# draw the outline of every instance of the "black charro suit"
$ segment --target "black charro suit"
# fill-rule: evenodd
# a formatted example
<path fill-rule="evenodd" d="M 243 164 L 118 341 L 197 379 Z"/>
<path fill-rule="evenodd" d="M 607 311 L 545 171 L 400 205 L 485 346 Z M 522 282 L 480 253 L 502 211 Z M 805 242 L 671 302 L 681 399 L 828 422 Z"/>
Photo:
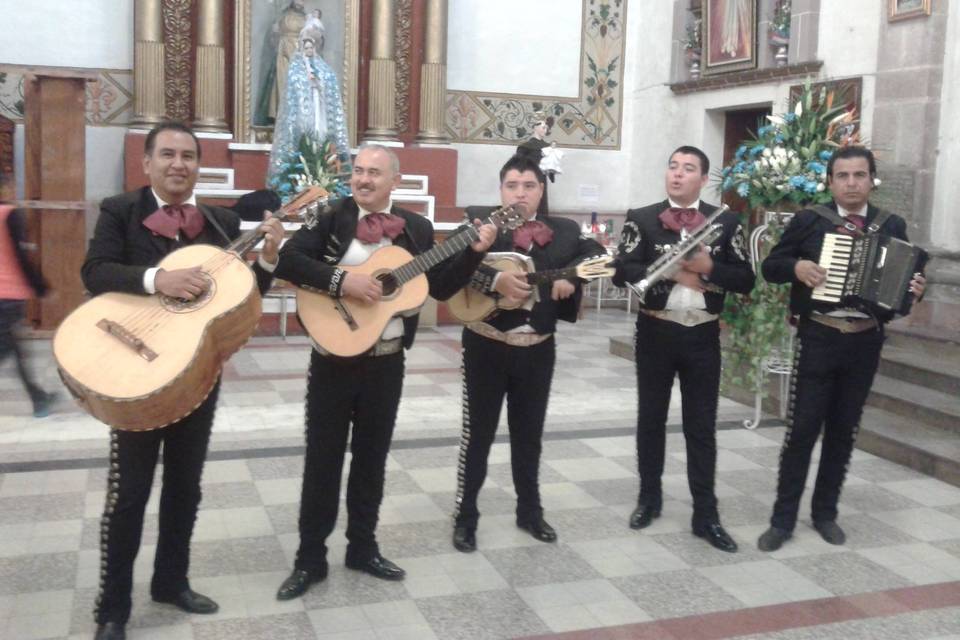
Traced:
<path fill-rule="evenodd" d="M 170 600 L 188 588 L 189 546 L 201 494 L 200 479 L 208 445 L 219 387 L 219 381 L 204 402 L 190 415 L 164 428 L 140 432 L 111 430 L 111 456 L 106 504 L 101 525 L 101 580 L 95 616 L 98 623 L 115 622 L 125 624 L 130 614 L 133 565 L 140 545 L 144 511 L 150 492 L 161 443 L 163 447 L 163 481 L 159 512 L 159 531 L 151 590 L 155 599 Z M 185 243 L 161 237 L 143 226 L 143 220 L 159 207 L 150 187 L 105 199 L 82 269 L 83 282 L 91 294 L 118 292 L 147 295 L 143 284 L 144 272 Z M 239 236 L 240 219 L 235 213 L 222 208 L 198 205 L 205 217 L 204 230 L 189 244 L 229 245 L 229 240 L 209 221 L 212 216 L 231 240 Z M 254 269 L 260 291 L 265 292 L 270 286 L 272 275 L 256 264 Z"/>
<path fill-rule="evenodd" d="M 688 480 L 693 500 L 693 527 L 695 531 L 719 522 L 715 491 L 716 439 L 715 434 L 720 372 L 719 322 L 714 320 L 690 326 L 647 315 L 644 310 L 658 311 L 664 309 L 675 284 L 673 280 L 664 280 L 650 287 L 638 315 L 635 342 L 638 402 L 637 452 L 640 481 L 639 504 L 659 513 L 662 503 L 662 476 L 665 452 L 665 429 L 674 377 L 679 375 L 682 398 L 683 431 L 686 443 Z M 648 267 L 681 238 L 679 233 L 666 228 L 658 216 L 671 205 L 667 200 L 643 208 L 628 210 L 618 251 L 618 270 L 612 281 L 619 286 L 636 282 L 645 277 Z M 742 226 L 736 214 L 725 212 L 717 221 L 724 227 L 721 236 L 709 246 L 714 265 L 704 292 L 705 311 L 716 315 L 722 310 L 726 291 L 750 293 L 755 277 L 748 259 Z M 701 201 L 700 212 L 708 218 L 717 208 Z"/>
<path fill-rule="evenodd" d="M 581 294 L 580 283 L 576 282 L 575 294 L 558 302 L 551 299 L 552 283 L 540 284 L 539 299 L 529 311 L 518 309 L 499 312 L 485 322 L 499 331 L 507 332 L 529 324 L 535 334 L 552 337 L 532 346 L 514 346 L 483 336 L 466 327 L 462 333 L 464 382 L 463 389 L 463 422 L 458 474 L 458 489 L 454 514 L 456 527 L 476 528 L 479 518 L 477 499 L 486 476 L 489 451 L 494 439 L 504 398 L 507 402 L 513 480 L 517 497 L 516 515 L 518 524 L 534 524 L 542 515 L 538 479 L 541 442 L 555 361 L 556 347 L 553 337 L 558 319 L 576 322 Z M 534 243 L 527 253 L 514 247 L 511 232 L 501 232 L 489 251 L 514 251 L 530 255 L 538 271 L 571 267 L 589 258 L 607 254 L 604 248 L 593 240 L 581 236 L 578 225 L 570 219 L 539 217 L 553 232 L 553 239 L 542 248 Z M 497 270 L 483 264 L 477 271 L 470 286 L 491 295 Z M 489 208 L 471 207 L 466 210 L 469 218 L 481 218 Z"/>
<path fill-rule="evenodd" d="M 837 506 L 866 400 L 878 367 L 884 338 L 883 325 L 893 318 L 893 312 L 873 308 L 863 310 L 878 320 L 878 326 L 854 333 L 846 333 L 811 320 L 811 314 L 835 312 L 842 305 L 811 300 L 812 289 L 797 280 L 794 269 L 799 260 L 818 262 L 825 233 L 838 231 L 834 224 L 813 210 L 805 209 L 795 214 L 779 241 L 762 264 L 762 274 L 771 283 L 791 284 L 790 310 L 799 320 L 795 343 L 788 426 L 781 453 L 777 495 L 771 519 L 771 526 L 788 532 L 794 529 L 809 467 L 811 452 L 821 431 L 823 436 L 819 467 L 812 499 L 812 518 L 815 523 L 835 521 Z M 879 233 L 907 241 L 905 219 L 893 214 L 880 226 Z M 879 210 L 870 204 L 867 211 L 865 229 L 874 222 Z M 837 212 L 836 203 L 828 206 Z"/>
<path fill-rule="evenodd" d="M 318 578 L 327 574 L 325 541 L 334 528 L 337 516 L 342 465 L 352 422 L 350 445 L 352 457 L 347 489 L 347 564 L 362 564 L 379 555 L 375 532 L 383 493 L 384 467 L 389 449 L 402 388 L 405 355 L 401 352 L 378 356 L 367 354 L 351 358 L 327 356 L 314 349 L 311 356 L 306 403 L 306 455 L 299 522 L 300 544 L 294 567 Z M 276 275 L 295 284 L 309 286 L 339 298 L 346 272 L 338 266 L 356 236 L 359 208 L 351 197 L 331 204 L 312 218 L 284 245 Z M 437 299 L 447 299 L 467 283 L 483 256 L 468 248 L 427 271 L 430 294 Z M 390 212 L 405 219 L 404 231 L 392 241 L 416 256 L 434 246 L 433 227 L 425 217 L 394 206 Z M 414 340 L 419 315 L 404 316 L 403 345 L 409 349 Z"/>

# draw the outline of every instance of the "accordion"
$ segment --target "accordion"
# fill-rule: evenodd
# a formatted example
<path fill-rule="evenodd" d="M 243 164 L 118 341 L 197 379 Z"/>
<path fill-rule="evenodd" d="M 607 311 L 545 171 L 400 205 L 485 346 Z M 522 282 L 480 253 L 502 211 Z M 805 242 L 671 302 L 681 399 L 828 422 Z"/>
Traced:
<path fill-rule="evenodd" d="M 903 315 L 909 313 L 913 298 L 909 290 L 909 285 L 914 273 L 921 272 L 929 257 L 926 251 L 909 243 L 890 236 L 873 233 L 858 237 L 837 233 L 826 233 L 818 265 L 827 270 L 827 277 L 824 283 L 814 289 L 811 298 L 817 301 L 864 306 L 870 309 L 894 312 Z"/>

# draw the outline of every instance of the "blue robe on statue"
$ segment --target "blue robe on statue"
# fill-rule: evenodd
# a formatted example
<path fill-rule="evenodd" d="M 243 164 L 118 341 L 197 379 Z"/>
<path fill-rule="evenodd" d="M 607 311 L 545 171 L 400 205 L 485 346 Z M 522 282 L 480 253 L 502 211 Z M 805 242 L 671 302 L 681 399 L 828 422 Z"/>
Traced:
<path fill-rule="evenodd" d="M 337 76 L 320 56 L 307 56 L 298 51 L 291 60 L 287 81 L 285 99 L 279 107 L 274 130 L 274 137 L 267 174 L 267 186 L 275 189 L 279 186 L 276 181 L 286 175 L 290 164 L 298 162 L 301 138 L 307 134 L 320 149 L 328 138 L 335 144 L 338 156 L 343 161 L 350 162 L 350 149 L 345 114 Z M 281 193 L 282 198 L 287 199 L 292 193 Z"/>

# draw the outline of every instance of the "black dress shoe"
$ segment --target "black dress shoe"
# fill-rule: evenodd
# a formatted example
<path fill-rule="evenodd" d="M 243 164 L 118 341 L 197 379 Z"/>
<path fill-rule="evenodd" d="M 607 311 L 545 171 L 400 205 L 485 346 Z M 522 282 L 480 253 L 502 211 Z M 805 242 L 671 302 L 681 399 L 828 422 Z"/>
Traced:
<path fill-rule="evenodd" d="M 98 626 L 93 640 L 125 640 L 125 626 L 123 623 L 113 622 L 108 622 Z"/>
<path fill-rule="evenodd" d="M 396 581 L 403 580 L 405 576 L 405 571 L 401 568 L 389 560 L 378 554 L 364 561 L 358 561 L 347 559 L 346 564 L 348 568 L 364 572 L 381 579 Z"/>
<path fill-rule="evenodd" d="M 477 547 L 475 533 L 475 528 L 460 526 L 454 528 L 453 539 L 453 546 L 459 551 L 467 553 L 475 551 Z"/>
<path fill-rule="evenodd" d="M 698 527 L 693 529 L 694 535 L 705 539 L 714 547 L 722 551 L 733 553 L 737 551 L 738 547 L 734 541 L 719 523 L 714 523 Z"/>
<path fill-rule="evenodd" d="M 536 539 L 543 542 L 553 542 L 557 540 L 557 533 L 541 516 L 532 520 L 523 522 L 518 520 L 517 525 L 518 527 L 528 532 Z"/>
<path fill-rule="evenodd" d="M 837 525 L 835 521 L 813 521 L 813 528 L 818 532 L 825 541 L 833 545 L 843 545 L 846 540 L 845 532 Z"/>
<path fill-rule="evenodd" d="M 792 532 L 787 530 L 771 526 L 759 537 L 757 545 L 759 550 L 768 552 L 778 550 L 783 544 L 783 543 L 792 537 Z"/>
<path fill-rule="evenodd" d="M 171 604 L 188 613 L 201 614 L 212 614 L 218 612 L 219 606 L 215 601 L 208 597 L 193 591 L 189 588 L 170 598 L 153 596 L 153 600 L 157 602 Z"/>
<path fill-rule="evenodd" d="M 277 600 L 290 600 L 299 597 L 305 593 L 312 584 L 319 582 L 325 579 L 327 575 L 326 569 L 319 573 L 311 573 L 305 570 L 299 569 L 294 569 L 292 573 L 287 577 L 281 585 L 276 595 Z"/>
<path fill-rule="evenodd" d="M 661 513 L 661 508 L 644 505 L 638 505 L 632 513 L 629 520 L 629 525 L 631 529 L 639 530 L 647 527 L 652 523 L 653 519 L 660 517 Z"/>

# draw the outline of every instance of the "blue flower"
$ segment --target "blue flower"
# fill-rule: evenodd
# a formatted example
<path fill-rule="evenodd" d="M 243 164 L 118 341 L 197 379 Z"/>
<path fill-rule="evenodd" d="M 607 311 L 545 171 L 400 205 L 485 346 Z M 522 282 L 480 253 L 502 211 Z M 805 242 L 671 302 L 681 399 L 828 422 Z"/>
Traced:
<path fill-rule="evenodd" d="M 832 158 L 834 152 L 831 150 L 824 150 L 819 153 L 819 156 L 822 161 L 827 162 Z"/>
<path fill-rule="evenodd" d="M 746 182 L 743 182 L 738 185 L 736 190 L 737 194 L 741 197 L 747 197 L 750 192 L 750 184 Z"/>
<path fill-rule="evenodd" d="M 733 169 L 734 168 L 727 166 L 729 167 L 724 167 L 721 173 L 721 176 L 725 178 L 726 177 L 728 176 Z"/>
<path fill-rule="evenodd" d="M 786 113 L 783 117 L 784 121 L 788 123 L 790 123 L 794 122 L 797 118 L 796 114 L 792 112 L 788 113 Z"/>
<path fill-rule="evenodd" d="M 290 183 L 285 183 L 281 185 L 280 185 L 278 189 L 280 193 L 284 194 L 288 193 L 292 191 L 292 187 Z"/>
<path fill-rule="evenodd" d="M 803 176 L 792 176 L 789 180 L 789 184 L 793 187 L 799 189 L 804 187 L 807 181 Z"/>
<path fill-rule="evenodd" d="M 747 165 L 744 161 L 740 161 L 734 166 L 733 171 L 736 173 L 744 173 L 747 169 Z"/>
<path fill-rule="evenodd" d="M 785 139 L 783 135 L 778 133 L 774 138 L 774 142 L 777 144 L 781 144 L 783 143 Z"/>
<path fill-rule="evenodd" d="M 742 159 L 747 149 L 745 145 L 741 145 L 736 151 L 735 156 L 736 159 Z"/>
<path fill-rule="evenodd" d="M 767 135 L 773 128 L 770 124 L 759 128 L 757 132 L 758 137 L 763 137 Z"/>
<path fill-rule="evenodd" d="M 759 143 L 750 149 L 750 154 L 753 158 L 763 153 L 765 146 Z"/>
<path fill-rule="evenodd" d="M 807 169 L 815 173 L 820 174 L 824 174 L 826 171 L 826 166 L 816 161 L 812 161 L 807 164 Z"/>
<path fill-rule="evenodd" d="M 726 191 L 730 190 L 733 185 L 733 178 L 729 176 L 724 178 L 722 185 L 722 191 Z"/>
<path fill-rule="evenodd" d="M 811 180 L 806 182 L 803 186 L 803 190 L 807 193 L 813 194 L 817 192 L 818 182 Z"/>

